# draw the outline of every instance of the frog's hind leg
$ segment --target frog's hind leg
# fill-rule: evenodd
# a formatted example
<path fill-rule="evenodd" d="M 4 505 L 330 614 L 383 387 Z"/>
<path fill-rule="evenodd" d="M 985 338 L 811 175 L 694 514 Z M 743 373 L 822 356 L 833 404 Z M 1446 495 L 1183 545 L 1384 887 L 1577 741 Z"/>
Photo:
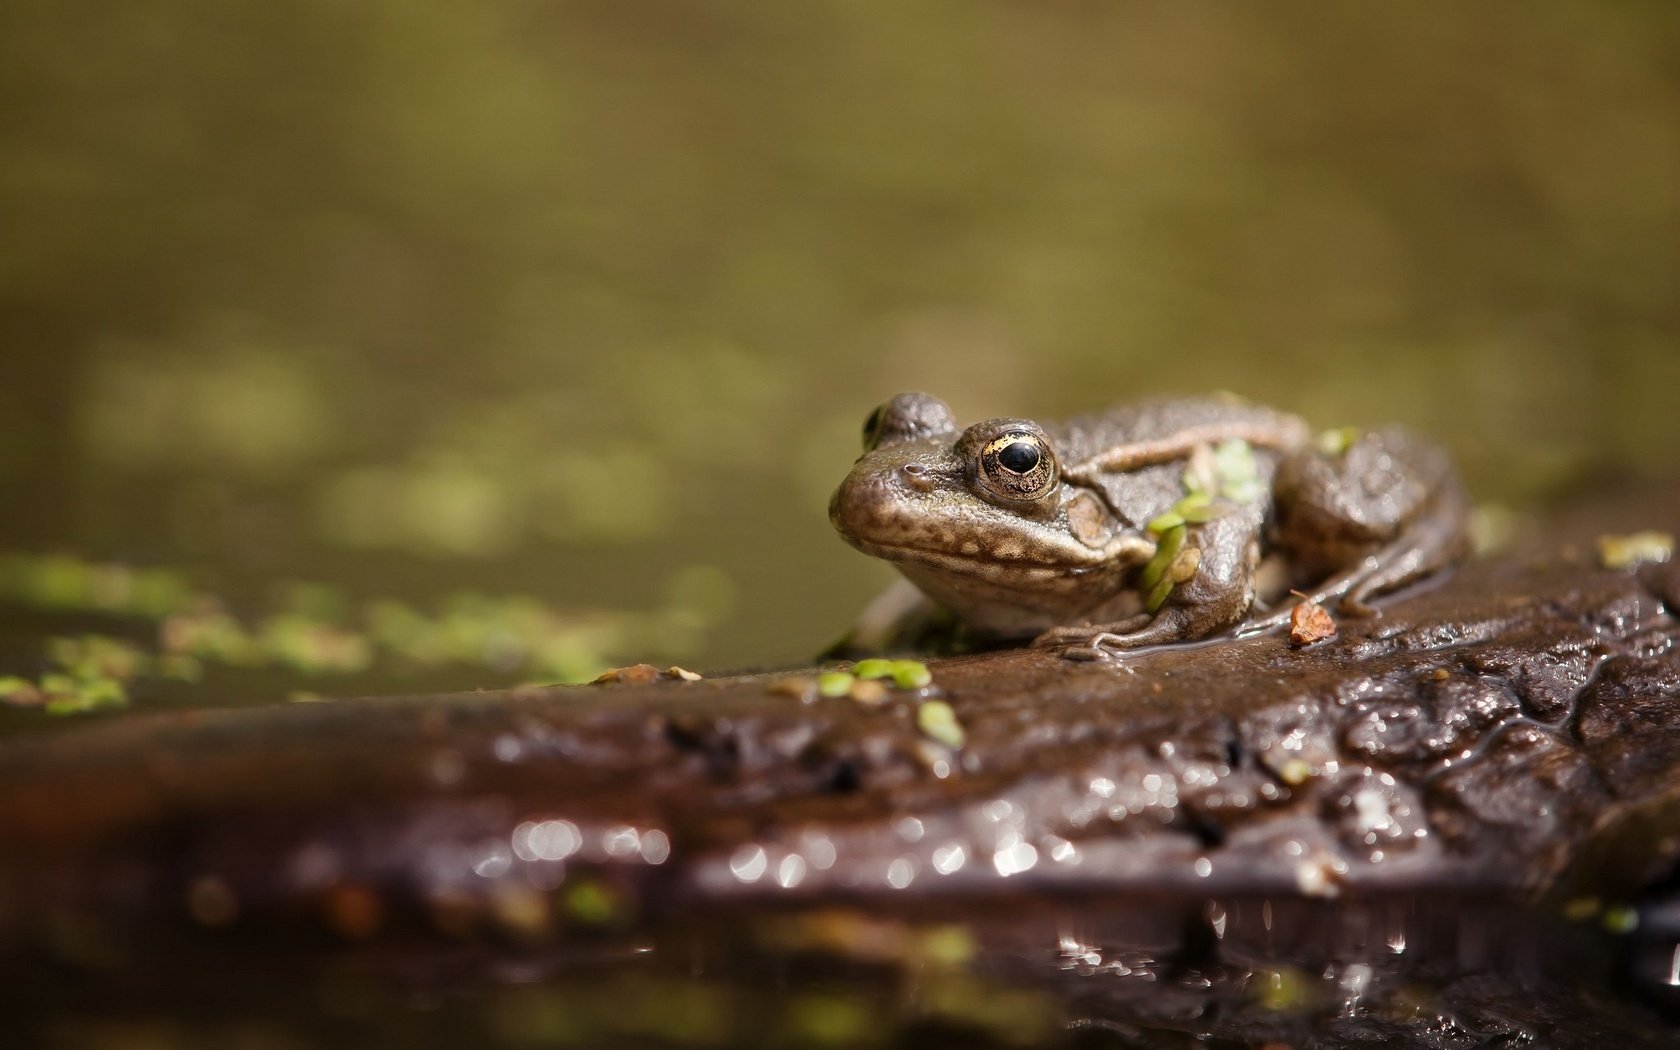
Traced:
<path fill-rule="evenodd" d="M 1055 628 L 1034 639 L 1034 647 L 1057 649 L 1063 657 L 1072 660 L 1099 660 L 1115 657 L 1124 652 L 1160 645 L 1176 643 L 1210 633 L 1198 615 L 1199 610 L 1189 607 L 1167 607 L 1152 616 L 1146 614 L 1113 624 Z"/>
<path fill-rule="evenodd" d="M 1351 577 L 1338 603 L 1339 610 L 1349 615 L 1366 616 L 1376 612 L 1369 604 L 1370 599 L 1392 592 L 1432 574 L 1465 556 L 1470 550 L 1468 523 L 1469 501 L 1455 480 L 1437 494 L 1424 515 L 1408 525 L 1399 538 L 1346 576 Z"/>
<path fill-rule="evenodd" d="M 1343 615 L 1366 616 L 1374 613 L 1370 600 L 1428 576 L 1467 554 L 1469 501 L 1444 453 L 1401 431 L 1389 430 L 1366 435 L 1344 452 L 1304 451 L 1280 468 L 1278 526 L 1273 540 L 1304 576 L 1321 579 L 1306 592 L 1305 601 L 1335 605 Z M 1284 609 L 1244 625 L 1237 633 L 1244 635 L 1275 629 L 1288 622 L 1290 610 Z"/>
<path fill-rule="evenodd" d="M 1422 536 L 1408 534 L 1361 560 L 1359 564 L 1322 582 L 1308 592 L 1297 592 L 1301 604 L 1334 605 L 1337 612 L 1345 616 L 1367 617 L 1379 614 L 1369 601 L 1420 580 L 1456 560 L 1462 553 L 1462 546 L 1440 530 L 1433 520 L 1418 523 Z M 1242 624 L 1234 633 L 1240 638 L 1270 632 L 1288 625 L 1295 603 Z"/>

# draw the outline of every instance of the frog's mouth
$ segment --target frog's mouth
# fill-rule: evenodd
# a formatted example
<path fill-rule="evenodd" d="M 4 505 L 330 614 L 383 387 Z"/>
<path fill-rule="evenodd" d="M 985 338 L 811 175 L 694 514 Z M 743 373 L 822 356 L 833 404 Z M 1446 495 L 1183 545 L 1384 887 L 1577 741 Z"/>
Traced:
<path fill-rule="evenodd" d="M 847 536 L 853 546 L 864 553 L 901 565 L 926 566 L 946 573 L 996 580 L 1005 578 L 1038 582 L 1047 582 L 1145 562 L 1154 552 L 1154 544 L 1145 537 L 1125 535 L 1116 537 L 1102 548 L 1093 548 L 1071 541 L 1053 546 L 1042 543 L 1035 544 L 1036 550 L 1026 547 L 995 549 L 980 548 L 972 552 L 933 550 L 906 545 L 881 543 Z"/>

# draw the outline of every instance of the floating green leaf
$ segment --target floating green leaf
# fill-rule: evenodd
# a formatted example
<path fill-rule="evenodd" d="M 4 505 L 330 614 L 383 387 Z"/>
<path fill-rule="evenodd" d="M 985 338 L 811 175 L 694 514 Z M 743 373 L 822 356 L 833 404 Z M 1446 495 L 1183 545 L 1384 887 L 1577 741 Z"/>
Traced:
<path fill-rule="evenodd" d="M 961 749 L 965 740 L 965 733 L 951 705 L 944 700 L 927 700 L 919 706 L 917 713 L 918 728 L 930 738 L 953 749 Z"/>

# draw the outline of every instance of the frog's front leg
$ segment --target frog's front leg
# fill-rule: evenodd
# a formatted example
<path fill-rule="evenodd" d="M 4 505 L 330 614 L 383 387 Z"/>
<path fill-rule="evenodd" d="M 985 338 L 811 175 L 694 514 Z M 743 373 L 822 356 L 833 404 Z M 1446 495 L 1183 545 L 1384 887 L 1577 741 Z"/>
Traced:
<path fill-rule="evenodd" d="M 1162 596 L 1156 609 L 1115 621 L 1052 628 L 1034 639 L 1034 646 L 1060 649 L 1070 659 L 1091 659 L 1141 647 L 1204 638 L 1243 621 L 1254 602 L 1254 578 L 1259 559 L 1258 542 L 1262 509 L 1250 504 L 1216 519 L 1187 528 L 1183 545 L 1165 567 L 1166 579 L 1142 579 L 1145 591 Z"/>
<path fill-rule="evenodd" d="M 1306 592 L 1308 599 L 1322 604 L 1339 599 L 1339 610 L 1350 615 L 1370 615 L 1369 600 L 1413 582 L 1462 557 L 1467 551 L 1469 502 L 1445 452 L 1397 427 L 1361 434 L 1331 431 L 1330 440 L 1300 450 L 1280 464 L 1275 487 L 1277 510 L 1271 543 L 1289 560 L 1294 584 Z M 1255 630 L 1271 625 L 1269 619 L 1252 625 Z"/>

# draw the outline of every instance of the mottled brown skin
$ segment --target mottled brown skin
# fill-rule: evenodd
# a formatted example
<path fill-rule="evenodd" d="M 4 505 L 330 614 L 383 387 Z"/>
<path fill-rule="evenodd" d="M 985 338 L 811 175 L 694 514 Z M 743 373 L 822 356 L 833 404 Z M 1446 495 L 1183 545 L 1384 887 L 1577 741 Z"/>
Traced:
<path fill-rule="evenodd" d="M 949 610 L 980 634 L 1004 639 L 1025 638 L 1084 657 L 1149 645 L 1202 638 L 1242 624 L 1243 633 L 1281 626 L 1287 614 L 1277 612 L 1243 624 L 1257 608 L 1256 576 L 1263 557 L 1281 558 L 1289 583 L 1351 615 L 1369 613 L 1368 600 L 1433 572 L 1465 553 L 1467 502 L 1445 453 L 1398 428 L 1366 432 L 1336 452 L 1320 449 L 1298 417 L 1231 399 L 1207 398 L 1152 401 L 1044 426 L 1026 420 L 992 419 L 959 431 L 947 406 L 929 395 L 909 392 L 882 404 L 865 425 L 865 452 L 830 501 L 830 519 L 847 541 L 865 553 L 890 560 L 930 601 Z M 1156 553 L 1158 541 L 1145 526 L 1185 497 L 1184 472 L 1194 453 L 1233 439 L 1245 440 L 1253 451 L 1257 495 L 1245 501 L 1220 498 L 1213 520 L 1190 524 L 1185 545 L 1193 569 L 1154 614 L 1146 611 L 1138 574 Z"/>

